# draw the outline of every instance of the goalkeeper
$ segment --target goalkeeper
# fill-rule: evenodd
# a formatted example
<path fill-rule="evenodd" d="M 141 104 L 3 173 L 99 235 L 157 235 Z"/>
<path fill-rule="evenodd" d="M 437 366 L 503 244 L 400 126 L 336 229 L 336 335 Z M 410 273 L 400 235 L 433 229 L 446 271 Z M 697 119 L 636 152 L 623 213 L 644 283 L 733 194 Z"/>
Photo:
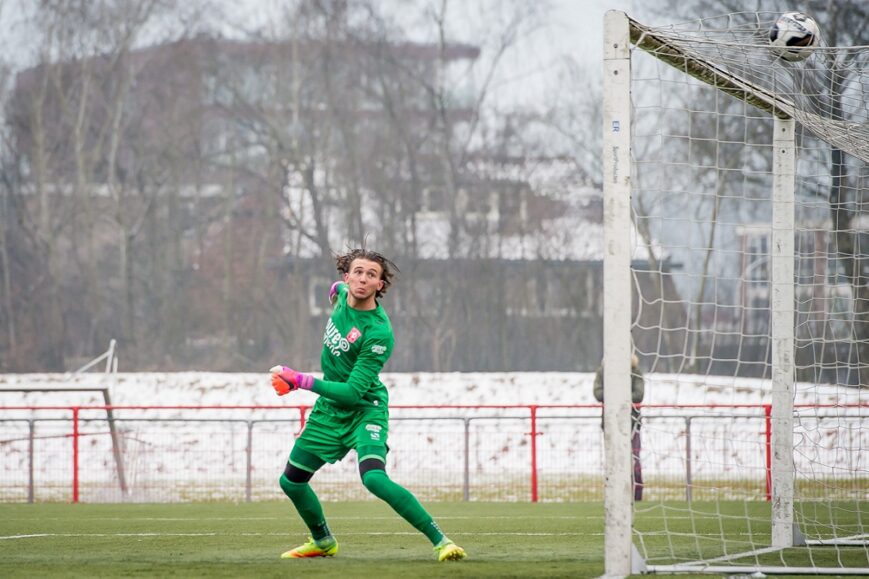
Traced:
<path fill-rule="evenodd" d="M 325 330 L 321 360 L 323 380 L 284 366 L 276 366 L 271 369 L 271 383 L 279 396 L 296 389 L 311 390 L 319 395 L 303 431 L 293 446 L 286 468 L 280 479 L 280 486 L 293 503 L 312 535 L 307 542 L 282 554 L 282 558 L 328 557 L 337 554 L 339 544 L 328 527 L 320 501 L 309 483 L 314 474 L 325 464 L 339 461 L 351 450 L 356 450 L 362 484 L 373 494 L 387 503 L 403 518 L 431 541 L 439 561 L 458 560 L 466 557 L 465 551 L 447 538 L 413 494 L 390 479 L 386 472 L 388 425 L 388 391 L 379 378 L 380 371 L 391 355 L 394 341 L 390 320 L 377 299 L 383 296 L 391 284 L 394 264 L 378 253 L 365 249 L 355 249 L 336 258 L 336 266 L 344 281 L 332 284 L 329 295 L 333 310 Z"/>

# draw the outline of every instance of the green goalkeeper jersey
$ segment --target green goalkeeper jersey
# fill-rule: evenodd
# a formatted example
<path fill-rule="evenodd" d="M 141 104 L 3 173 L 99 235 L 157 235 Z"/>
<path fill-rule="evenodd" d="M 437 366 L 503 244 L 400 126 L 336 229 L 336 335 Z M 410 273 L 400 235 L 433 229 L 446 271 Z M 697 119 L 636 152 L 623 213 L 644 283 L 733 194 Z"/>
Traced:
<path fill-rule="evenodd" d="M 379 304 L 372 310 L 355 310 L 347 304 L 348 286 L 340 283 L 335 304 L 324 334 L 321 358 L 322 379 L 315 379 L 313 389 L 320 396 L 313 409 L 337 418 L 349 418 L 362 409 L 380 407 L 386 413 L 388 405 L 388 392 L 378 375 L 392 353 L 394 340 L 391 323 L 385 311 Z"/>

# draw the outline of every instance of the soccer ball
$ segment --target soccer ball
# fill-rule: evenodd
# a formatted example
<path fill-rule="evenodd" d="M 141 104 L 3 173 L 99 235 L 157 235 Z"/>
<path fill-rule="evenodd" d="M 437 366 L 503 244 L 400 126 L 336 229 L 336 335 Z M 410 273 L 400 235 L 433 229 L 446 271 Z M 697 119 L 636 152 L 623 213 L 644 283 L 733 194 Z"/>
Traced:
<path fill-rule="evenodd" d="M 781 58 L 790 62 L 805 60 L 811 53 L 811 48 L 819 46 L 820 34 L 816 21 L 802 12 L 788 12 L 782 14 L 776 21 L 769 32 L 769 40 L 774 53 Z"/>

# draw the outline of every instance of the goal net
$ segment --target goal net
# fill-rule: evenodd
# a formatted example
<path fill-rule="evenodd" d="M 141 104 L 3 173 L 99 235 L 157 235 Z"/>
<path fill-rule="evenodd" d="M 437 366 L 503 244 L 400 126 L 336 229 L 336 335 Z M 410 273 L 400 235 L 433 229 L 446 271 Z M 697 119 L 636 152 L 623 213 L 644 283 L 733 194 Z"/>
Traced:
<path fill-rule="evenodd" d="M 869 574 L 869 298 L 869 197 L 869 47 L 818 47 L 796 62 L 778 58 L 767 34 L 779 14 L 741 13 L 651 29 L 614 10 L 606 14 L 603 134 L 605 218 L 604 325 L 606 573 L 669 572 Z M 631 429 L 631 355 L 647 375 L 640 435 Z"/>

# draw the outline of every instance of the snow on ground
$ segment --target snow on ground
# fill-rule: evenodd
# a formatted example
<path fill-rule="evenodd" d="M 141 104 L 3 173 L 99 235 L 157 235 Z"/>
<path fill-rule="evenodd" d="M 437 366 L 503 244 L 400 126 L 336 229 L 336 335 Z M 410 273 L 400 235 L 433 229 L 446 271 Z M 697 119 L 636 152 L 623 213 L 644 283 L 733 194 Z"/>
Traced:
<path fill-rule="evenodd" d="M 20 388 L 108 388 L 114 405 L 311 405 L 317 396 L 309 392 L 295 392 L 289 396 L 278 399 L 271 388 L 267 373 L 235 373 L 180 372 L 168 373 L 0 374 L 0 390 Z M 593 373 L 538 372 L 516 373 L 386 373 L 381 377 L 389 389 L 391 405 L 595 404 L 592 394 Z M 646 405 L 700 404 L 765 404 L 771 401 L 771 382 L 767 380 L 698 375 L 650 374 L 646 376 Z M 795 404 L 824 404 L 869 403 L 869 390 L 830 385 L 797 383 Z M 5 392 L 0 400 L 0 406 L 28 404 L 41 405 L 68 405 L 103 404 L 102 394 L 77 392 L 29 393 Z"/>

